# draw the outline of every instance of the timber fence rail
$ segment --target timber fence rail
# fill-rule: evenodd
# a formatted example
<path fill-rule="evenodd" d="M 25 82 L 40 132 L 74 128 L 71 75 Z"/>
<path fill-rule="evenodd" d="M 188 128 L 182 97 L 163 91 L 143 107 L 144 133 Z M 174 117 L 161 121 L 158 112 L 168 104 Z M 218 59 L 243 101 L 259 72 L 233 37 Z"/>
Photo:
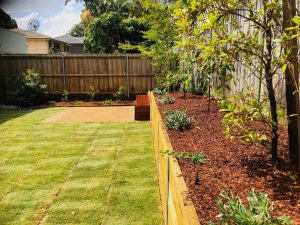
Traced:
<path fill-rule="evenodd" d="M 153 144 L 155 155 L 158 172 L 162 208 L 165 225 L 200 225 L 193 202 L 188 198 L 188 190 L 177 161 L 173 156 L 163 153 L 167 151 L 172 152 L 173 149 L 166 130 L 155 100 L 153 93 L 149 91 L 148 95 L 150 99 L 150 118 L 152 133 Z"/>
<path fill-rule="evenodd" d="M 124 87 L 128 95 L 133 94 L 146 93 L 154 87 L 154 74 L 151 59 L 144 58 L 137 54 L 119 55 L 95 55 L 83 54 L 85 55 L 71 54 L 41 55 L 32 55 L 26 54 L 10 55 L 0 55 L 0 87 L 2 91 L 9 88 L 11 85 L 10 79 L 16 75 L 22 73 L 27 69 L 32 69 L 40 73 L 43 83 L 47 85 L 47 92 L 50 94 L 59 94 L 66 90 L 70 93 L 79 94 L 85 94 L 90 92 L 91 85 L 102 94 L 111 94 L 117 90 L 120 86 Z"/>

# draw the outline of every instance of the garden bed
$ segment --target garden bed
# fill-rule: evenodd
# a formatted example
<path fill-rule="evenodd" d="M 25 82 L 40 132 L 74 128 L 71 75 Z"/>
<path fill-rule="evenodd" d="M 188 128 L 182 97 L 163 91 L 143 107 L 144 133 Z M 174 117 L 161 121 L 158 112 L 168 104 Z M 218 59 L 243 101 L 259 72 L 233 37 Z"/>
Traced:
<path fill-rule="evenodd" d="M 134 101 L 72 101 L 68 102 L 58 101 L 57 101 L 50 102 L 51 105 L 57 107 L 93 107 L 110 106 L 132 106 L 134 105 Z"/>
<path fill-rule="evenodd" d="M 280 163 L 276 166 L 272 164 L 270 152 L 265 148 L 258 144 L 243 143 L 237 139 L 230 140 L 225 137 L 223 128 L 221 123 L 224 113 L 218 110 L 216 101 L 212 99 L 211 106 L 211 112 L 207 111 L 208 105 L 208 101 L 205 97 L 189 94 L 187 94 L 186 98 L 182 98 L 182 94 L 176 93 L 170 95 L 175 98 L 174 104 L 162 105 L 158 104 L 161 115 L 167 109 L 186 110 L 187 114 L 193 118 L 191 129 L 180 132 L 168 130 L 168 134 L 172 145 L 175 151 L 199 152 L 202 151 L 205 155 L 207 159 L 203 164 L 197 164 L 184 160 L 179 160 L 179 164 L 189 191 L 189 197 L 193 200 L 201 224 L 207 221 L 219 221 L 216 217 L 219 213 L 215 203 L 219 197 L 221 190 L 231 191 L 234 196 L 240 196 L 243 201 L 245 201 L 249 192 L 252 187 L 257 191 L 263 192 L 268 194 L 270 199 L 276 208 L 274 214 L 284 214 L 293 218 L 293 224 L 300 224 L 300 191 L 299 172 L 288 165 L 288 148 L 287 129 L 286 125 L 280 125 L 279 151 Z M 195 186 L 195 180 L 197 172 L 200 180 L 200 184 Z"/>

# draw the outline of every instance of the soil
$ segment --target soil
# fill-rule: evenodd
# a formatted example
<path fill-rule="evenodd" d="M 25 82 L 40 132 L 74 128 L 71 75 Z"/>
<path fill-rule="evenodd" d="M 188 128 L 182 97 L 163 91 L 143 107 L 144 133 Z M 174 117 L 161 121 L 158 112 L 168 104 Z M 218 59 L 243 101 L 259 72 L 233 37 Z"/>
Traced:
<path fill-rule="evenodd" d="M 218 110 L 216 100 L 211 100 L 211 111 L 208 113 L 208 101 L 206 97 L 189 94 L 184 99 L 181 93 L 174 93 L 170 95 L 175 98 L 175 103 L 167 105 L 159 105 L 161 113 L 166 109 L 186 110 L 189 116 L 193 117 L 193 124 L 191 129 L 180 132 L 168 131 L 169 136 L 173 147 L 175 151 L 204 152 L 207 159 L 204 163 L 198 165 L 185 160 L 179 160 L 179 164 L 189 190 L 190 198 L 193 200 L 201 225 L 208 221 L 219 222 L 216 216 L 220 213 L 217 208 L 215 203 L 220 196 L 220 192 L 224 190 L 230 192 L 236 197 L 238 196 L 246 203 L 247 196 L 251 188 L 261 192 L 267 193 L 275 208 L 274 212 L 274 216 L 283 214 L 289 216 L 293 219 L 293 224 L 300 224 L 300 174 L 297 169 L 289 165 L 288 158 L 288 145 L 287 126 L 284 124 L 280 125 L 279 150 L 280 162 L 274 165 L 271 160 L 271 156 L 269 150 L 259 144 L 253 144 L 242 142 L 237 138 L 233 139 L 227 139 L 224 134 L 224 128 L 221 123 L 224 113 Z M 197 172 L 200 180 L 200 184 L 196 186 L 195 181 Z M 255 125 L 260 129 L 266 129 L 263 125 L 259 123 Z"/>
<path fill-rule="evenodd" d="M 134 106 L 115 106 L 113 107 L 69 107 L 49 117 L 42 121 L 42 123 L 73 123 L 94 122 L 123 122 L 134 121 Z"/>
<path fill-rule="evenodd" d="M 110 104 L 106 104 L 102 101 L 72 101 L 68 102 L 52 102 L 51 105 L 57 107 L 92 107 L 109 106 L 130 106 L 134 105 L 134 101 L 112 101 L 112 103 Z"/>

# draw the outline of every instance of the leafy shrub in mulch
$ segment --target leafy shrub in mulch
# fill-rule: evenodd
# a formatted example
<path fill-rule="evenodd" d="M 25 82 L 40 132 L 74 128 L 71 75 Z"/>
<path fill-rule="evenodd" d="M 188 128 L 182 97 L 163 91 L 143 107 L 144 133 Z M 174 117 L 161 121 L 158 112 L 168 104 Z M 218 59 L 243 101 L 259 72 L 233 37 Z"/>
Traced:
<path fill-rule="evenodd" d="M 122 86 L 120 87 L 119 87 L 117 91 L 113 94 L 113 98 L 117 101 L 119 101 L 126 100 L 127 98 L 126 92 L 124 87 Z"/>
<path fill-rule="evenodd" d="M 165 89 L 161 89 L 157 87 L 156 86 L 153 90 L 153 93 L 158 95 L 162 95 L 166 94 L 166 90 Z"/>
<path fill-rule="evenodd" d="M 248 206 L 245 206 L 242 202 L 240 198 L 235 198 L 231 195 L 225 192 L 221 192 L 222 199 L 217 199 L 217 205 L 221 213 L 218 217 L 222 220 L 221 224 L 226 225 L 234 224 L 261 225 L 289 225 L 293 223 L 290 218 L 285 216 L 273 217 L 272 215 L 274 208 L 270 202 L 269 203 L 268 195 L 264 193 L 256 192 L 252 189 L 248 196 Z M 208 225 L 216 225 L 209 221 Z"/>
<path fill-rule="evenodd" d="M 40 74 L 31 69 L 27 69 L 23 74 L 17 76 L 16 79 L 15 86 L 14 90 L 8 91 L 7 95 L 7 99 L 8 103 L 17 105 L 23 107 L 28 107 L 41 104 L 45 102 L 47 100 L 46 85 L 42 84 L 40 76 Z"/>
<path fill-rule="evenodd" d="M 164 121 L 167 128 L 171 130 L 180 131 L 190 128 L 192 119 L 187 116 L 186 111 L 170 110 L 166 110 L 164 113 Z"/>
<path fill-rule="evenodd" d="M 169 150 L 166 151 L 161 153 L 164 155 L 169 155 L 173 156 L 177 159 L 182 160 L 187 160 L 192 162 L 196 164 L 198 164 L 203 163 L 206 159 L 206 158 L 203 152 L 199 152 L 195 153 L 191 152 L 180 152 L 174 151 L 170 152 Z"/>
<path fill-rule="evenodd" d="M 64 102 L 68 102 L 69 100 L 69 92 L 65 89 L 62 94 L 61 100 Z"/>
<path fill-rule="evenodd" d="M 111 105 L 113 103 L 112 100 L 104 100 L 102 103 L 105 105 Z"/>
<path fill-rule="evenodd" d="M 173 98 L 168 95 L 164 95 L 159 97 L 158 96 L 158 100 L 160 104 L 170 104 L 174 103 L 175 99 L 174 101 L 174 98 Z"/>
<path fill-rule="evenodd" d="M 91 101 L 94 101 L 96 97 L 99 92 L 99 90 L 95 90 L 97 89 L 93 86 L 90 86 L 89 89 L 88 95 Z"/>
<path fill-rule="evenodd" d="M 174 156 L 178 159 L 184 160 L 188 160 L 196 164 L 204 163 L 203 162 L 207 159 L 206 158 L 203 152 L 194 153 L 192 152 L 174 152 Z"/>

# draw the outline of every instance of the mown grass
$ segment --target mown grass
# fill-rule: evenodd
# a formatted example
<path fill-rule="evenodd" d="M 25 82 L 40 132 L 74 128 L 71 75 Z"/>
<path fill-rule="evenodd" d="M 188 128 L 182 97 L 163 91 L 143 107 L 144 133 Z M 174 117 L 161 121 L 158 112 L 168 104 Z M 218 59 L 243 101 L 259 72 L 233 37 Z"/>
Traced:
<path fill-rule="evenodd" d="M 39 122 L 62 109 L 54 108 L 31 111 L 18 111 L 0 110 L 0 224 L 79 224 L 140 225 L 147 224 L 152 225 L 161 224 L 161 215 L 157 179 L 151 145 L 151 140 L 149 124 L 145 122 L 108 123 L 54 124 L 44 124 Z"/>

